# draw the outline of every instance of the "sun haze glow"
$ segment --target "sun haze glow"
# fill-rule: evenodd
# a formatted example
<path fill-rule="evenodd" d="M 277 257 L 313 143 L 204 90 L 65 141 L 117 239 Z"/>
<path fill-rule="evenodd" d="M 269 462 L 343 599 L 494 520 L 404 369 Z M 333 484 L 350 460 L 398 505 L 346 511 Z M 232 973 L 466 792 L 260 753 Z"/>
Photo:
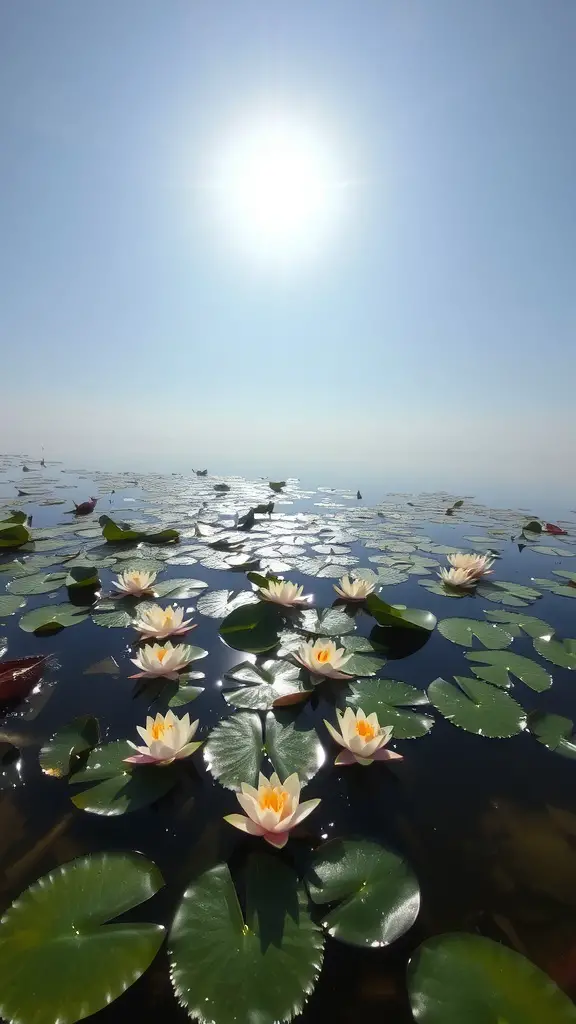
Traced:
<path fill-rule="evenodd" d="M 319 130 L 290 118 L 276 116 L 249 120 L 232 131 L 219 151 L 215 170 L 214 211 L 227 240 L 248 256 L 282 262 L 300 261 L 318 254 L 326 244 L 331 233 L 340 220 L 345 185 L 337 173 L 335 159 Z"/>

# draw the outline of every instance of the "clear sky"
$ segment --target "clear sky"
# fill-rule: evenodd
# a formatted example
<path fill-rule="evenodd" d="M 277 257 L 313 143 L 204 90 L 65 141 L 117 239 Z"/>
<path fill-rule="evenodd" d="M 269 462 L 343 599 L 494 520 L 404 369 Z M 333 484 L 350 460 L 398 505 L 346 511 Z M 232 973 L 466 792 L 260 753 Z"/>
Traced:
<path fill-rule="evenodd" d="M 575 0 L 118 0 L 5 0 L 0 6 L 0 334 L 2 350 L 1 448 L 38 452 L 101 468 L 182 469 L 207 465 L 212 471 L 314 476 L 326 484 L 369 478 L 399 486 L 472 487 L 529 480 L 565 490 L 574 475 L 576 328 L 576 4 Z M 212 174 L 234 124 L 250 124 L 264 108 L 301 123 L 328 151 L 340 201 L 329 233 L 312 258 L 287 262 L 253 259 L 229 243 Z"/>

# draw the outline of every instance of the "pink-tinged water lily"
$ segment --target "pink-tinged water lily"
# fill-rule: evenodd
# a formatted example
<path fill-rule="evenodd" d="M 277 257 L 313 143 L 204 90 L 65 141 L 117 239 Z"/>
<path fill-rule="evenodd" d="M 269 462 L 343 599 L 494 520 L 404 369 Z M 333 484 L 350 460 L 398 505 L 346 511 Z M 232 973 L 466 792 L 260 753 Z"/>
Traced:
<path fill-rule="evenodd" d="M 227 815 L 224 820 L 235 827 L 252 835 L 263 837 L 268 843 L 278 848 L 282 848 L 288 840 L 290 831 L 307 817 L 320 804 L 320 799 L 313 799 L 300 804 L 300 793 L 301 785 L 297 774 L 292 774 L 282 784 L 276 772 L 268 779 L 260 772 L 258 789 L 243 782 L 237 799 L 247 816 L 236 814 Z"/>
<path fill-rule="evenodd" d="M 191 624 L 191 619 L 183 620 L 184 613 L 183 609 L 170 606 L 164 610 L 160 605 L 153 605 L 137 611 L 137 618 L 132 621 L 133 627 L 141 633 L 141 639 L 165 638 L 174 635 L 181 635 L 196 627 Z"/>
<path fill-rule="evenodd" d="M 306 642 L 299 647 L 294 656 L 303 666 L 313 673 L 325 677 L 337 679 L 349 678 L 350 674 L 341 670 L 346 662 L 352 657 L 352 653 L 347 653 L 344 648 L 338 648 L 333 640 L 318 639 L 314 642 Z"/>
<path fill-rule="evenodd" d="M 128 763 L 143 765 L 148 764 L 170 764 L 175 760 L 179 760 L 189 756 L 201 746 L 201 742 L 191 742 L 198 728 L 199 721 L 191 722 L 187 713 L 180 720 L 170 709 L 165 716 L 159 713 L 154 717 L 147 717 L 145 727 L 137 726 L 137 731 L 144 742 L 145 746 L 138 746 L 130 741 L 128 743 L 137 753 L 124 759 Z"/>
<path fill-rule="evenodd" d="M 454 588 L 471 588 L 475 586 L 476 582 L 476 578 L 469 573 L 467 569 L 453 567 L 449 569 L 441 568 L 438 574 L 442 583 Z"/>
<path fill-rule="evenodd" d="M 192 651 L 189 645 L 181 644 L 173 645 L 169 642 L 163 646 L 156 644 L 149 646 L 143 647 L 132 661 L 141 671 L 129 678 L 136 678 L 151 677 L 149 678 L 163 677 L 173 680 L 177 679 L 179 672 L 194 660 L 191 655 Z"/>
<path fill-rule="evenodd" d="M 304 588 L 289 581 L 277 580 L 270 580 L 268 586 L 259 588 L 258 592 L 258 596 L 263 600 L 275 603 L 287 607 L 291 607 L 309 603 L 311 596 L 303 594 Z"/>
<path fill-rule="evenodd" d="M 362 765 L 368 765 L 374 761 L 401 760 L 403 756 L 385 748 L 392 735 L 393 727 L 381 727 L 375 712 L 366 716 L 363 710 L 359 708 L 356 713 L 352 708 L 347 707 L 344 713 L 337 710 L 339 733 L 326 719 L 324 722 L 331 736 L 343 749 L 335 760 L 335 765 L 347 765 L 356 762 Z"/>
<path fill-rule="evenodd" d="M 448 562 L 456 569 L 460 569 L 464 570 L 475 579 L 478 579 L 485 575 L 493 574 L 492 567 L 494 563 L 495 559 L 487 555 L 458 552 L 447 556 Z"/>
<path fill-rule="evenodd" d="M 364 601 L 368 595 L 372 593 L 375 589 L 375 585 L 366 580 L 360 579 L 354 579 L 349 575 L 345 575 L 339 580 L 338 585 L 334 584 L 334 589 L 339 596 L 348 602 L 355 601 Z"/>
<path fill-rule="evenodd" d="M 152 584 L 154 583 L 157 573 L 153 572 L 134 570 L 126 571 L 118 574 L 117 581 L 113 581 L 113 586 L 123 595 L 136 596 L 151 593 Z"/>

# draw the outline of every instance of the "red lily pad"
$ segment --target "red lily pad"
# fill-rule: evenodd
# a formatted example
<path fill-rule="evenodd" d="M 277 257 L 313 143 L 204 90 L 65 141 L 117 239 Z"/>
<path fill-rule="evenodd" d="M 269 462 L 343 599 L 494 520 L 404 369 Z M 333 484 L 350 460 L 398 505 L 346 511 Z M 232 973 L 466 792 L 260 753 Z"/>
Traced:
<path fill-rule="evenodd" d="M 0 663 L 0 701 L 6 701 L 16 699 L 24 699 L 41 677 L 47 656 L 29 656 L 23 658 L 7 661 Z"/>
<path fill-rule="evenodd" d="M 554 524 L 546 523 L 545 526 L 545 532 L 554 535 L 567 535 L 567 531 Z"/>

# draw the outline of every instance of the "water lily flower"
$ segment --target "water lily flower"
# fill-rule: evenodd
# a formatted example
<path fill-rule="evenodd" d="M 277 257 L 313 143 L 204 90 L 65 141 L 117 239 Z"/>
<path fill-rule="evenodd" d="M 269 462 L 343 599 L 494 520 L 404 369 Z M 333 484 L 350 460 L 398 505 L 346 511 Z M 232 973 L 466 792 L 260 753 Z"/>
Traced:
<path fill-rule="evenodd" d="M 438 574 L 443 584 L 456 588 L 473 588 L 478 580 L 465 568 L 457 568 L 453 567 L 449 569 L 441 568 Z"/>
<path fill-rule="evenodd" d="M 303 594 L 304 587 L 295 584 L 289 581 L 279 580 L 270 580 L 268 586 L 259 588 L 258 593 L 260 599 L 281 605 L 285 607 L 293 607 L 310 602 L 311 596 Z"/>
<path fill-rule="evenodd" d="M 362 579 L 354 579 L 349 575 L 345 575 L 338 581 L 338 585 L 334 584 L 334 589 L 339 596 L 347 601 L 364 601 L 368 595 L 376 589 L 374 584 Z"/>
<path fill-rule="evenodd" d="M 289 832 L 309 815 L 320 804 L 320 799 L 313 799 L 300 804 L 300 783 L 297 773 L 292 774 L 282 784 L 276 772 L 272 774 L 269 780 L 260 772 L 257 789 L 245 783 L 241 784 L 241 793 L 237 794 L 238 802 L 247 815 L 233 814 L 225 816 L 224 820 L 235 827 L 252 835 L 263 837 L 268 843 L 278 848 L 284 847 L 289 837 Z"/>
<path fill-rule="evenodd" d="M 142 670 L 129 678 L 149 678 L 164 677 L 171 680 L 178 679 L 178 672 L 187 666 L 193 659 L 190 646 L 183 644 L 178 644 L 174 646 L 169 642 L 164 646 L 156 644 L 142 648 L 135 657 L 130 661 Z"/>
<path fill-rule="evenodd" d="M 156 578 L 157 573 L 137 570 L 127 570 L 117 575 L 117 581 L 114 581 L 113 586 L 124 596 L 142 596 L 140 595 L 151 593 L 151 588 Z"/>
<path fill-rule="evenodd" d="M 314 642 L 308 641 L 301 645 L 294 656 L 304 667 L 314 674 L 335 679 L 348 679 L 351 674 L 341 670 L 343 666 L 352 656 L 352 652 L 346 653 L 345 648 L 338 648 L 333 640 L 318 639 Z"/>
<path fill-rule="evenodd" d="M 156 604 L 138 611 L 137 616 L 132 622 L 133 627 L 141 633 L 141 639 L 165 638 L 174 635 L 181 635 L 196 627 L 190 624 L 192 619 L 183 620 L 184 609 L 170 606 L 165 609 Z"/>
<path fill-rule="evenodd" d="M 393 727 L 381 727 L 376 712 L 366 716 L 363 710 L 359 708 L 356 713 L 352 708 L 348 707 L 343 713 L 337 709 L 339 733 L 327 720 L 323 720 L 331 736 L 343 749 L 334 761 L 335 765 L 347 765 L 356 762 L 363 765 L 368 765 L 374 761 L 395 760 L 401 760 L 403 756 L 385 748 L 392 735 Z"/>
<path fill-rule="evenodd" d="M 187 713 L 180 720 L 170 709 L 165 716 L 159 713 L 153 718 L 148 715 L 145 727 L 137 726 L 137 731 L 144 742 L 145 746 L 138 746 L 130 741 L 128 743 L 137 753 L 126 758 L 125 762 L 135 764 L 160 764 L 165 765 L 189 756 L 201 746 L 201 742 L 190 742 L 196 733 L 199 724 L 198 720 L 192 723 Z"/>
<path fill-rule="evenodd" d="M 458 552 L 447 556 L 449 562 L 454 568 L 466 570 L 474 579 L 478 579 L 485 575 L 493 574 L 492 566 L 496 560 L 487 555 L 474 554 Z"/>

